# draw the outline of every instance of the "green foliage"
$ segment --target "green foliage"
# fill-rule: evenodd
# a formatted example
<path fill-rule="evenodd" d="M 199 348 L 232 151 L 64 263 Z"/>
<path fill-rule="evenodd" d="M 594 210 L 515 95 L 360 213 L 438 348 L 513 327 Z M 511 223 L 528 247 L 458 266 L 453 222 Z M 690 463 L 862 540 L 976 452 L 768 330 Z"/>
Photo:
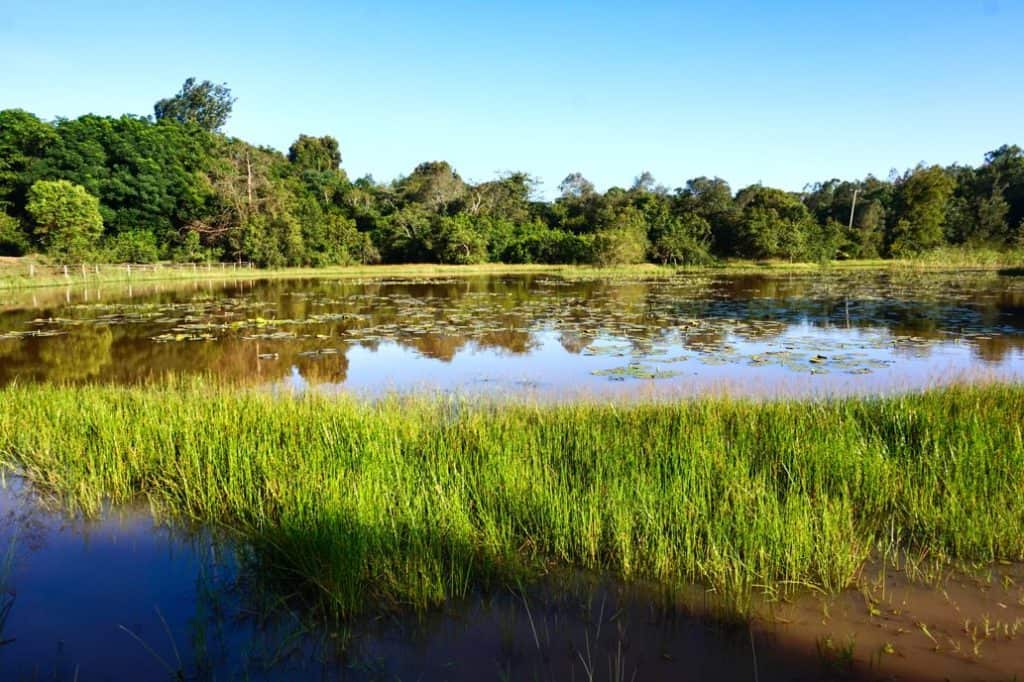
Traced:
<path fill-rule="evenodd" d="M 399 399 L 365 402 L 313 396 L 295 399 L 198 383 L 140 388 L 11 385 L 0 389 L 0 466 L 15 467 L 45 494 L 86 515 L 98 514 L 108 501 L 119 504 L 145 499 L 163 514 L 230 532 L 289 593 L 313 596 L 331 616 L 355 617 L 369 607 L 431 608 L 479 587 L 525 581 L 558 568 L 606 573 L 621 579 L 678 585 L 698 580 L 742 614 L 756 589 L 786 592 L 799 584 L 835 593 L 847 587 L 880 544 L 890 556 L 912 555 L 977 562 L 1024 559 L 1024 453 L 1019 422 L 1024 409 L 1024 389 L 1018 386 L 956 387 L 895 397 L 797 401 L 741 401 L 718 398 L 631 405 L 573 404 L 547 406 Z M 83 328 L 79 342 L 104 361 L 110 360 L 109 328 Z M 93 366 L 66 366 L 69 380 L 89 375 Z"/>
<path fill-rule="evenodd" d="M 20 220 L 26 218 L 24 212 L 28 189 L 37 178 L 37 167 L 51 145 L 57 141 L 57 135 L 52 126 L 41 121 L 36 116 L 21 110 L 14 109 L 0 111 L 0 207 L 4 207 Z"/>
<path fill-rule="evenodd" d="M 337 170 L 341 167 L 342 159 L 338 141 L 331 136 L 313 137 L 302 134 L 289 148 L 288 157 L 289 162 L 304 170 L 309 170 L 319 173 Z"/>
<path fill-rule="evenodd" d="M 608 208 L 603 209 L 598 218 L 598 229 L 594 232 L 591 244 L 592 263 L 601 266 L 631 264 L 643 262 L 648 248 L 646 222 L 642 213 L 634 207 L 628 206 L 620 209 Z"/>
<path fill-rule="evenodd" d="M 174 262 L 181 263 L 192 263 L 205 262 L 216 260 L 219 254 L 216 250 L 203 247 L 200 236 L 196 231 L 187 231 L 177 244 L 172 247 L 170 251 L 170 257 Z"/>
<path fill-rule="evenodd" d="M 488 256 L 486 231 L 489 226 L 485 220 L 476 220 L 465 214 L 439 218 L 435 243 L 436 255 L 439 262 L 449 264 L 475 264 L 487 262 Z"/>
<path fill-rule="evenodd" d="M 692 265 L 707 264 L 710 260 L 711 224 L 699 215 L 690 213 L 679 217 L 672 217 L 657 230 L 651 248 L 651 254 L 654 260 L 663 264 L 682 265 Z"/>
<path fill-rule="evenodd" d="M 84 260 L 95 256 L 95 248 L 103 232 L 103 221 L 99 209 L 99 201 L 82 187 L 65 180 L 51 181 L 37 181 L 29 190 L 26 209 L 35 221 L 35 231 L 49 254 L 66 262 Z"/>
<path fill-rule="evenodd" d="M 29 243 L 28 236 L 21 228 L 20 222 L 15 218 L 0 211 L 0 256 L 21 256 L 28 252 L 30 247 Z"/>
<path fill-rule="evenodd" d="M 945 243 L 944 229 L 947 206 L 955 187 L 955 182 L 945 170 L 938 166 L 918 167 L 901 178 L 896 182 L 896 204 L 894 213 L 895 223 L 891 233 L 889 250 L 893 256 L 907 256 L 940 246 Z"/>
<path fill-rule="evenodd" d="M 536 180 L 524 172 L 508 172 L 481 183 L 467 182 L 447 161 L 427 161 L 391 183 L 376 183 L 370 175 L 351 182 L 343 169 L 339 140 L 331 136 L 300 135 L 285 154 L 219 133 L 235 102 L 226 86 L 189 78 L 176 96 L 157 102 L 155 120 L 137 116 L 112 117 L 89 115 L 47 123 L 20 109 L 0 111 L 0 209 L 19 223 L 0 221 L 0 254 L 22 254 L 37 250 L 92 249 L 96 242 L 45 243 L 27 210 L 29 188 L 38 181 L 69 181 L 97 198 L 106 236 L 100 258 L 141 261 L 163 256 L 182 260 L 239 259 L 269 266 L 324 266 L 354 263 L 589 263 L 608 265 L 651 261 L 666 264 L 699 264 L 732 257 L 821 262 L 833 259 L 913 256 L 948 244 L 1007 250 L 1024 244 L 1024 151 L 1012 144 L 988 152 L 981 167 L 920 167 L 887 181 L 869 176 L 856 182 L 832 179 L 808 186 L 800 195 L 758 185 L 733 193 L 726 180 L 700 176 L 671 191 L 644 171 L 628 189 L 613 187 L 602 193 L 579 172 L 568 175 L 559 186 L 560 196 L 550 203 L 534 196 Z"/>
<path fill-rule="evenodd" d="M 155 236 L 152 232 L 143 230 L 134 230 L 120 233 L 107 238 L 101 246 L 99 253 L 105 261 L 115 263 L 152 263 L 158 261 L 160 257 L 160 249 Z"/>
<path fill-rule="evenodd" d="M 736 235 L 741 255 L 753 258 L 783 258 L 794 260 L 810 257 L 815 261 L 821 257 L 831 258 L 832 254 L 813 253 L 819 249 L 812 248 L 821 237 L 820 230 L 804 204 L 796 197 L 780 190 L 757 185 L 742 189 L 735 200 L 742 212 L 736 227 Z"/>
<path fill-rule="evenodd" d="M 227 121 L 231 113 L 235 100 L 226 84 L 214 84 L 207 80 L 197 83 L 195 78 L 189 77 L 184 83 L 180 91 L 173 97 L 159 100 L 154 106 L 154 116 L 157 121 L 172 120 L 182 124 L 193 124 L 207 131 L 213 132 L 219 130 Z"/>

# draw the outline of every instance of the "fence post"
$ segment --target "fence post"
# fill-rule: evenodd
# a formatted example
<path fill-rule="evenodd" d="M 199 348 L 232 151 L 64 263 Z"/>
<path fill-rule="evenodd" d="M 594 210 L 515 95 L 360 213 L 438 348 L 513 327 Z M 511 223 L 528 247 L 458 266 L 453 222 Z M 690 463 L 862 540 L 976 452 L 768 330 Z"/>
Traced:
<path fill-rule="evenodd" d="M 66 264 L 63 267 L 63 273 L 65 277 L 65 278 L 69 278 L 68 268 Z"/>
<path fill-rule="evenodd" d="M 29 269 L 30 277 L 34 278 L 35 276 L 35 265 L 32 263 L 29 264 Z"/>
<path fill-rule="evenodd" d="M 129 262 L 126 266 L 127 274 L 130 279 L 131 276 L 131 265 Z"/>

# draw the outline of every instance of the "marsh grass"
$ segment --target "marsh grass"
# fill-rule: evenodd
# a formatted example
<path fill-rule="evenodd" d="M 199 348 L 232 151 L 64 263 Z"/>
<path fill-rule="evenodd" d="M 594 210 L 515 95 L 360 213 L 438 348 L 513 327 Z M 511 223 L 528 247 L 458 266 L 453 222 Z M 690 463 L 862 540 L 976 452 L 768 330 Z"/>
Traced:
<path fill-rule="evenodd" d="M 864 562 L 879 550 L 981 562 L 1024 559 L 1024 444 L 1021 430 L 1024 386 L 953 387 L 890 398 L 762 402 L 716 398 L 657 405 L 480 403 L 440 398 L 394 398 L 372 403 L 308 396 L 293 399 L 212 386 L 196 380 L 146 388 L 10 386 L 0 390 L 0 465 L 14 469 L 73 511 L 97 515 L 105 502 L 149 501 L 160 513 L 227 531 L 251 552 L 251 562 L 285 592 L 309 595 L 331 616 L 345 618 L 373 609 L 424 609 L 491 585 L 519 584 L 564 567 L 668 585 L 704 584 L 738 614 L 745 611 L 758 591 L 784 593 L 807 585 L 832 593 L 851 584 Z"/>
<path fill-rule="evenodd" d="M 978 248 L 945 247 L 904 259 L 872 259 L 812 262 L 796 262 L 785 260 L 760 260 L 726 259 L 709 265 L 665 266 L 648 263 L 610 266 L 487 263 L 476 265 L 409 264 L 336 266 L 320 268 L 301 267 L 269 269 L 236 266 L 230 263 L 180 264 L 149 264 L 132 268 L 116 264 L 69 266 L 65 276 L 63 267 L 47 264 L 36 257 L 16 258 L 0 258 L 0 291 L 61 286 L 84 286 L 105 283 L 134 283 L 168 281 L 233 281 L 237 280 L 317 278 L 324 279 L 462 276 L 544 274 L 570 279 L 661 279 L 684 275 L 775 273 L 780 274 L 804 274 L 824 271 L 959 271 L 964 269 L 993 270 L 1020 267 L 1024 260 L 1024 250 L 1001 250 Z"/>

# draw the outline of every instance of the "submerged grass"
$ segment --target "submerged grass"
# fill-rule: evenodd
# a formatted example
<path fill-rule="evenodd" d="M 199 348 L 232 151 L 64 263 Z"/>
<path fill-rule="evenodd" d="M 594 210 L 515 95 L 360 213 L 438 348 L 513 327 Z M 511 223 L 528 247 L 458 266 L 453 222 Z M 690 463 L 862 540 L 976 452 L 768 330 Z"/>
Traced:
<path fill-rule="evenodd" d="M 951 387 L 901 397 L 765 402 L 713 398 L 669 404 L 482 405 L 437 398 L 397 398 L 376 403 L 314 397 L 286 399 L 195 382 L 145 388 L 10 386 L 0 390 L 0 465 L 14 469 L 73 509 L 98 514 L 103 502 L 147 498 L 164 513 L 228 530 L 251 550 L 260 566 L 289 589 L 315 594 L 335 617 L 354 616 L 368 607 L 425 608 L 487 584 L 520 581 L 563 566 L 672 585 L 699 581 L 709 586 L 740 613 L 758 588 L 776 590 L 804 584 L 834 592 L 850 584 L 865 560 L 878 549 L 976 561 L 1024 559 L 1024 386 Z"/>

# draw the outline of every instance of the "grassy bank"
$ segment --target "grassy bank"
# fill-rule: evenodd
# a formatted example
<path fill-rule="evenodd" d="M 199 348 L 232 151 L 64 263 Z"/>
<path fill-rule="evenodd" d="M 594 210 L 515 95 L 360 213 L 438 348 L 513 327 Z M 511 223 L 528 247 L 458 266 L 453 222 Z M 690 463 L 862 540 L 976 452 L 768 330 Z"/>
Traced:
<path fill-rule="evenodd" d="M 94 514 L 108 497 L 116 503 L 146 496 L 163 513 L 225 529 L 250 543 L 261 566 L 290 589 L 317 595 L 334 615 L 353 615 L 367 606 L 427 607 L 484 584 L 531 578 L 561 565 L 668 584 L 701 581 L 742 610 L 752 590 L 810 584 L 832 592 L 849 584 L 867 557 L 882 550 L 981 561 L 1024 558 L 1024 386 L 955 387 L 902 397 L 811 402 L 752 402 L 716 399 L 652 405 L 485 406 L 429 399 L 406 399 L 374 404 L 314 398 L 286 399 L 195 384 L 153 388 L 23 386 L 0 388 L 0 464 L 18 470 L 65 505 Z"/>
<path fill-rule="evenodd" d="M 0 258 L 0 290 L 108 283 L 171 281 L 226 281 L 242 279 L 309 278 L 371 278 L 491 275 L 540 273 L 572 278 L 647 278 L 670 277 L 677 274 L 728 273 L 811 273 L 823 270 L 882 270 L 953 271 L 967 269 L 992 270 L 1024 268 L 1024 252 L 943 248 L 912 259 L 895 260 L 873 259 L 807 263 L 780 261 L 729 260 L 707 266 L 660 266 L 647 263 L 643 264 L 602 267 L 580 265 L 501 264 L 457 265 L 422 264 L 341 266 L 337 267 L 262 269 L 228 263 L 188 264 L 155 264 L 131 266 L 113 264 L 80 266 L 69 266 L 65 275 L 63 266 L 48 265 L 35 258 Z"/>

